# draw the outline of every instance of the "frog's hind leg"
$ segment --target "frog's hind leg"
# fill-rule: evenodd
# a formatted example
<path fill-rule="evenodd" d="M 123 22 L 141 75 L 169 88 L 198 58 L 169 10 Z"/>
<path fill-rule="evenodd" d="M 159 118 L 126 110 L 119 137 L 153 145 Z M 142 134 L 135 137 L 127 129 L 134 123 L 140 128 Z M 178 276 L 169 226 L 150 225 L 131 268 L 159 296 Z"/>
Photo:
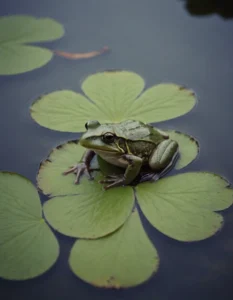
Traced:
<path fill-rule="evenodd" d="M 101 180 L 100 183 L 109 183 L 109 185 L 103 187 L 106 190 L 114 187 L 127 185 L 131 183 L 136 177 L 139 173 L 142 165 L 142 159 L 139 157 L 130 154 L 126 154 L 121 156 L 121 159 L 127 161 L 128 165 L 123 175 L 113 175 L 107 176 L 107 179 Z"/>
<path fill-rule="evenodd" d="M 151 156 L 149 160 L 149 165 L 153 171 L 156 171 L 156 177 L 160 178 L 164 176 L 174 165 L 178 157 L 179 152 L 178 151 L 178 144 L 177 142 L 170 139 L 168 139 L 159 144 Z"/>

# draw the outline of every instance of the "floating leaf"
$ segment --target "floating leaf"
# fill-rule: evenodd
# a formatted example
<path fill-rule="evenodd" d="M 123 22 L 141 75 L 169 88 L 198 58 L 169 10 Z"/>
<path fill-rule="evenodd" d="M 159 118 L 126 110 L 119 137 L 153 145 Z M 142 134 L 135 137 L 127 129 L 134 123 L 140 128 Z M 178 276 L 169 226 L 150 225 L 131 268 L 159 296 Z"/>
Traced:
<path fill-rule="evenodd" d="M 45 218 L 54 229 L 66 235 L 74 237 L 87 238 L 97 238 L 108 234 L 114 231 L 122 225 L 130 214 L 132 210 L 134 202 L 133 189 L 128 187 L 118 189 L 117 193 L 113 189 L 106 192 L 104 191 L 99 183 L 95 181 L 88 184 L 91 185 L 95 185 L 96 189 L 96 193 L 93 189 L 86 186 L 86 193 L 72 196 L 58 197 L 52 199 L 46 202 L 43 209 L 44 209 Z"/>
<path fill-rule="evenodd" d="M 87 59 L 92 58 L 96 56 L 98 56 L 105 53 L 109 51 L 109 47 L 106 46 L 104 47 L 98 51 L 94 51 L 82 53 L 72 53 L 61 51 L 57 51 L 59 50 L 54 51 L 55 54 L 62 57 L 69 59 L 75 59 L 73 60 L 82 59 Z"/>
<path fill-rule="evenodd" d="M 198 154 L 199 150 L 199 146 L 197 141 L 195 138 L 183 133 L 176 131 L 167 131 L 167 134 L 168 132 L 170 138 L 178 142 L 179 146 L 179 158 L 175 166 L 175 169 L 179 170 L 179 169 L 183 168 L 189 164 L 195 159 Z"/>
<path fill-rule="evenodd" d="M 59 253 L 59 246 L 55 237 L 42 217 L 42 210 L 38 194 L 34 186 L 25 178 L 14 173 L 0 172 L 0 259 L 1 263 L 0 270 L 0 277 L 7 279 L 21 280 L 33 278 L 47 271 L 56 261 Z"/>
<path fill-rule="evenodd" d="M 221 228 L 223 221 L 223 217 L 214 211 L 219 211 L 227 208 L 233 204 L 233 190 L 227 187 L 228 183 L 222 178 L 216 175 L 209 173 L 195 172 L 197 173 L 186 173 L 161 179 L 155 183 L 147 183 L 141 184 L 136 187 L 136 191 L 138 202 L 144 214 L 153 226 L 166 235 L 180 241 L 196 241 L 205 239 L 215 234 Z"/>
<path fill-rule="evenodd" d="M 29 46 L 24 44 L 31 43 L 49 41 L 60 38 L 64 34 L 64 30 L 61 24 L 52 19 L 46 18 L 42 18 L 38 19 L 30 16 L 16 15 L 14 16 L 8 16 L 0 17 L 0 75 L 7 75 L 23 73 L 40 67 L 46 64 L 52 58 L 53 54 L 50 50 L 33 46 Z"/>
<path fill-rule="evenodd" d="M 84 124 L 89 120 L 94 120 L 98 119 L 101 123 L 112 122 L 118 122 L 129 119 L 134 119 L 142 121 L 146 123 L 156 122 L 177 117 L 190 111 L 195 103 L 195 97 L 193 92 L 177 85 L 173 84 L 162 84 L 154 86 L 147 90 L 140 96 L 144 87 L 144 81 L 138 74 L 127 71 L 107 71 L 94 74 L 86 78 L 82 84 L 82 89 L 86 95 L 92 102 L 80 94 L 65 90 L 51 93 L 42 97 L 33 104 L 31 108 L 31 115 L 33 119 L 41 125 L 48 128 L 56 130 L 73 132 L 84 131 Z"/>
<path fill-rule="evenodd" d="M 71 251 L 69 262 L 72 270 L 76 275 L 85 281 L 99 287 L 113 288 L 128 287 L 137 285 L 147 280 L 151 275 L 157 271 L 159 264 L 159 258 L 156 250 L 148 238 L 143 228 L 137 211 L 135 211 L 121 228 L 113 234 L 97 240 L 78 240 L 74 245 Z"/>
<path fill-rule="evenodd" d="M 115 122 L 119 122 L 125 119 L 125 111 L 128 111 L 138 95 L 141 93 L 144 87 L 144 80 L 137 74 L 132 72 L 126 71 L 118 71 L 112 70 L 94 74 L 86 78 L 82 84 L 82 89 L 87 96 L 94 101 L 97 106 L 102 113 L 103 111 L 106 121 Z M 105 120 L 99 119 L 100 122 L 105 122 Z"/>
<path fill-rule="evenodd" d="M 135 101 L 133 103 L 124 114 L 124 119 L 133 119 L 142 121 L 148 123 L 157 122 L 166 120 L 174 118 L 185 114 L 191 110 L 195 104 L 195 96 L 194 92 L 181 86 L 175 84 L 171 84 L 162 84 L 156 85 L 152 87 L 147 90 Z"/>
<path fill-rule="evenodd" d="M 103 191 L 101 184 L 97 182 L 101 175 L 95 176 L 95 181 L 89 181 L 86 176 L 83 176 L 79 185 L 74 184 L 75 175 L 62 176 L 62 172 L 80 160 L 83 150 L 75 141 L 55 148 L 48 158 L 41 166 L 38 176 L 38 184 L 44 194 L 55 197 L 44 204 L 44 213 L 47 220 L 56 230 L 69 236 L 85 238 L 90 240 L 80 240 L 75 243 L 71 251 L 70 262 L 71 269 L 79 277 L 95 286 L 113 288 L 128 287 L 137 285 L 148 279 L 153 273 L 157 271 L 159 260 L 156 250 L 148 239 L 142 227 L 137 211 L 131 212 L 134 205 L 133 191 L 131 187 L 122 187 Z M 156 182 L 139 184 L 135 188 L 135 194 L 142 211 L 151 224 L 166 235 L 180 241 L 196 241 L 205 239 L 213 235 L 222 227 L 223 217 L 215 212 L 230 207 L 233 201 L 233 190 L 227 187 L 228 183 L 223 179 L 211 173 L 187 173 L 161 179 Z M 181 142 L 181 154 L 185 146 L 189 149 L 190 138 L 175 132 L 172 137 L 178 136 Z M 183 165 L 192 159 L 190 155 L 189 159 L 181 160 Z M 104 171 L 109 172 L 108 168 Z"/>
<path fill-rule="evenodd" d="M 79 161 L 84 149 L 75 143 L 68 143 L 52 152 L 48 160 L 44 162 L 41 167 L 38 176 L 38 184 L 40 188 L 45 194 L 49 194 L 54 196 L 58 196 L 46 202 L 43 208 L 45 216 L 50 225 L 60 232 L 73 237 L 96 238 L 111 233 L 122 225 L 130 214 L 134 204 L 134 197 L 132 188 L 128 187 L 120 187 L 117 191 L 113 189 L 106 192 L 98 181 L 98 176 L 95 181 L 91 181 L 86 178 L 82 178 L 80 185 L 74 185 L 74 174 L 65 176 L 62 173 L 70 166 Z"/>
<path fill-rule="evenodd" d="M 85 131 L 85 123 L 89 120 L 99 118 L 103 118 L 102 113 L 101 115 L 102 117 L 99 116 L 100 113 L 95 105 L 89 101 L 82 95 L 68 90 L 61 91 L 57 91 L 43 96 L 41 98 L 34 102 L 30 110 L 32 118 L 38 123 L 42 126 L 52 129 L 61 131 L 72 132 Z"/>
<path fill-rule="evenodd" d="M 72 195 L 76 194 L 85 193 L 87 189 L 92 188 L 94 194 L 96 191 L 96 185 L 90 185 L 91 181 L 85 176 L 81 179 L 81 184 L 78 185 L 74 184 L 75 176 L 74 174 L 70 174 L 65 176 L 63 174 L 69 167 L 74 165 L 79 162 L 85 150 L 85 149 L 78 144 L 74 141 L 61 145 L 54 149 L 52 151 L 48 157 L 48 159 L 42 162 L 37 178 L 37 182 L 39 187 L 45 195 L 54 196 L 59 196 Z"/>

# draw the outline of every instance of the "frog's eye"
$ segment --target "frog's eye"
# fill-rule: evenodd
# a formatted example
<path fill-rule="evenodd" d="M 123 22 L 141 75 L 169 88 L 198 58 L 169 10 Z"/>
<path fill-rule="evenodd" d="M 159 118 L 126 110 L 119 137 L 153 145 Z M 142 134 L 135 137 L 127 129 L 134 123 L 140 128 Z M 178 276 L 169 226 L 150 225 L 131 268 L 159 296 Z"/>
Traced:
<path fill-rule="evenodd" d="M 93 129 L 98 127 L 99 125 L 100 127 L 100 123 L 96 120 L 93 120 L 86 122 L 85 127 L 87 131 L 89 128 L 93 128 Z"/>
<path fill-rule="evenodd" d="M 110 133 L 106 133 L 102 136 L 104 137 L 102 138 L 105 143 L 109 144 L 114 142 L 115 136 L 114 134 Z"/>

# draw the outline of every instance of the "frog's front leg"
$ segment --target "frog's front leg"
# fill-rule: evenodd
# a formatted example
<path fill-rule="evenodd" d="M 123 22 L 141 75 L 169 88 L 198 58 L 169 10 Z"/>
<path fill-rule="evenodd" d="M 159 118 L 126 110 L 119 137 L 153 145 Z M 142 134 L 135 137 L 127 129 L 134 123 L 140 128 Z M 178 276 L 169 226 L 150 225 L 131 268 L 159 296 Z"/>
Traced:
<path fill-rule="evenodd" d="M 110 188 L 125 185 L 130 184 L 136 177 L 139 173 L 142 165 L 142 159 L 139 157 L 133 155 L 125 154 L 121 156 L 121 159 L 126 161 L 128 165 L 124 174 L 125 175 L 117 176 L 109 176 L 108 175 L 109 179 L 101 180 L 100 183 L 111 183 L 103 188 L 106 190 Z"/>
<path fill-rule="evenodd" d="M 87 172 L 91 180 L 92 178 L 90 171 L 90 164 L 95 154 L 95 152 L 91 150 L 86 150 L 88 151 L 85 151 L 79 163 L 69 168 L 67 171 L 63 172 L 63 175 L 66 175 L 72 173 L 76 174 L 75 182 L 73 183 L 78 184 L 79 184 L 80 179 L 81 175 L 85 172 Z"/>
<path fill-rule="evenodd" d="M 152 154 L 149 160 L 149 166 L 150 166 L 152 170 L 156 171 L 159 173 L 159 177 L 163 176 L 173 165 L 176 158 L 178 154 L 178 144 L 175 140 L 167 139 L 169 140 L 165 140 L 159 144 Z"/>

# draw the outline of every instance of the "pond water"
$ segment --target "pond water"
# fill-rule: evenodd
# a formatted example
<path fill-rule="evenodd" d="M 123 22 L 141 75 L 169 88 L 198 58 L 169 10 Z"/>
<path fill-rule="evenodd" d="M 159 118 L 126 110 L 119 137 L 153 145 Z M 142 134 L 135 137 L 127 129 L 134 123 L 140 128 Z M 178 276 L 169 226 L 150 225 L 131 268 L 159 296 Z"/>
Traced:
<path fill-rule="evenodd" d="M 199 140 L 201 147 L 200 155 L 186 170 L 207 170 L 222 175 L 233 183 L 232 134 L 233 110 L 233 18 L 226 19 L 216 14 L 205 16 L 191 15 L 185 8 L 186 1 L 172 0 L 97 0 L 55 0 L 45 1 L 9 0 L 0 2 L 0 14 L 29 14 L 40 17 L 52 17 L 65 25 L 66 35 L 61 39 L 45 45 L 49 48 L 73 52 L 84 52 L 94 50 L 107 45 L 111 48 L 111 53 L 85 61 L 70 61 L 56 56 L 50 63 L 40 69 L 17 76 L 0 76 L 1 107 L 0 112 L 1 125 L 0 130 L 1 143 L 0 158 L 0 168 L 22 174 L 34 182 L 40 161 L 44 159 L 53 147 L 80 135 L 52 131 L 41 127 L 31 120 L 29 110 L 31 103 L 40 95 L 60 89 L 70 89 L 80 92 L 80 81 L 89 74 L 106 69 L 127 69 L 138 73 L 146 80 L 147 86 L 162 82 L 172 82 L 185 85 L 195 91 L 198 96 L 198 105 L 188 114 L 179 118 L 161 123 L 161 127 L 176 129 L 194 136 Z M 168 238 L 154 229 L 144 219 L 144 224 L 160 255 L 161 265 L 158 274 L 143 285 L 126 290 L 106 290 L 94 288 L 75 277 L 68 268 L 67 259 L 74 240 L 58 234 L 61 250 L 61 254 L 55 266 L 43 276 L 29 281 L 19 282 L 0 280 L 0 292 L 2 299 L 45 299 L 54 297 L 58 300 L 65 299 L 103 299 L 164 300 L 177 299 L 181 300 L 228 299 L 233 299 L 233 209 L 223 213 L 225 217 L 225 225 L 222 231 L 215 236 L 203 242 L 187 244 L 178 242 Z"/>

